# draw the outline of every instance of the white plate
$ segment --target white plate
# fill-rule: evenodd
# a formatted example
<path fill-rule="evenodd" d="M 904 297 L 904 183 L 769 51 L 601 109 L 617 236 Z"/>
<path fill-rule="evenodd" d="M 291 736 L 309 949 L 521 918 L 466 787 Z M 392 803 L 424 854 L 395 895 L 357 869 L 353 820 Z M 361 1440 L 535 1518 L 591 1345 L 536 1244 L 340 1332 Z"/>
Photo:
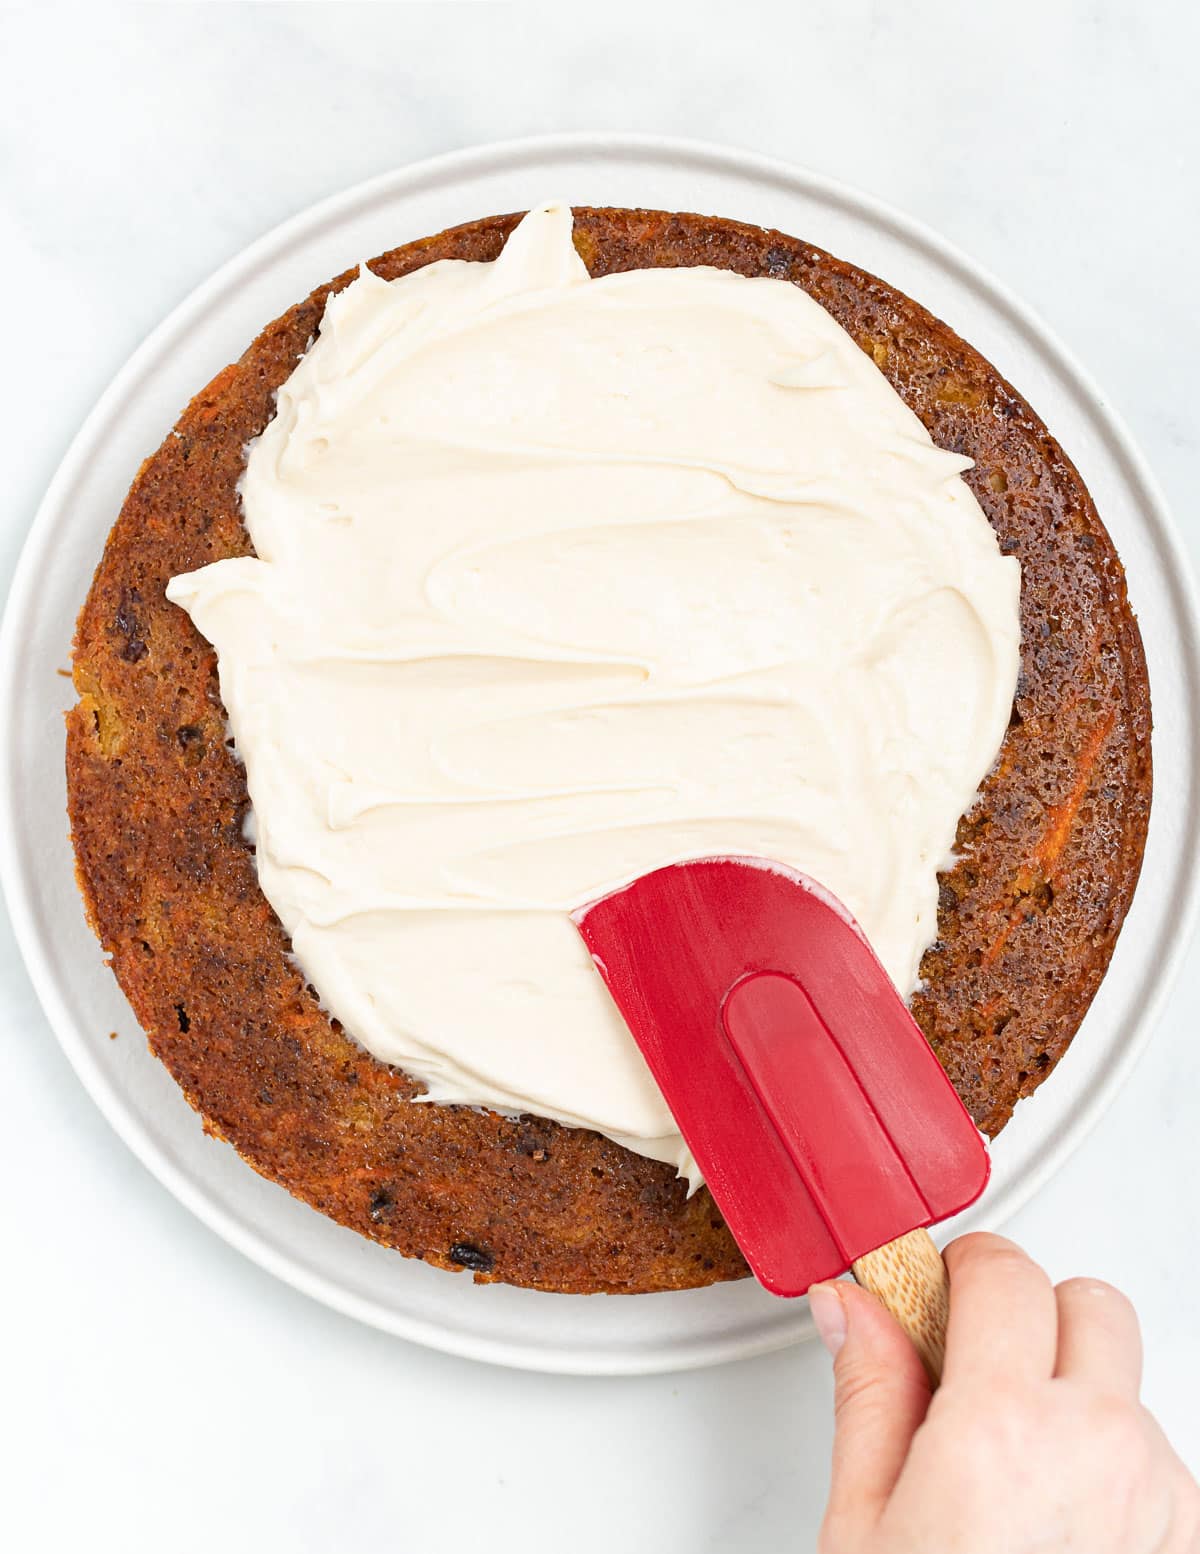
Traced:
<path fill-rule="evenodd" d="M 1200 681 L 1196 603 L 1161 499 L 1138 454 L 1092 384 L 1037 319 L 975 265 L 909 219 L 826 179 L 762 158 L 699 144 L 630 136 L 567 136 L 479 148 L 422 163 L 352 189 L 284 224 L 231 261 L 158 327 L 118 376 L 84 424 L 45 497 L 18 567 L 0 641 L 0 862 L 15 930 L 46 1012 L 78 1074 L 116 1130 L 155 1175 L 208 1225 L 276 1275 L 331 1306 L 400 1336 L 467 1356 L 534 1369 L 607 1374 L 661 1371 L 718 1362 L 779 1347 L 811 1332 L 806 1303 L 777 1301 L 749 1282 L 669 1295 L 570 1298 L 473 1283 L 398 1257 L 322 1217 L 259 1177 L 226 1146 L 210 1140 L 163 1068 L 152 1058 L 83 918 L 66 827 L 61 711 L 72 701 L 69 683 L 54 672 L 68 663 L 73 622 L 131 477 L 190 396 L 296 298 L 361 258 L 465 220 L 559 196 L 578 204 L 637 205 L 717 214 L 781 228 L 881 275 L 946 319 L 1016 383 L 1057 434 L 1086 479 L 1126 565 L 1150 665 L 1155 713 L 1155 800 L 1142 884 L 1103 986 L 1069 1054 L 996 1143 L 991 1187 L 953 1229 L 994 1226 L 1010 1216 L 1065 1159 L 1117 1092 L 1149 1033 L 1196 908 Z"/>

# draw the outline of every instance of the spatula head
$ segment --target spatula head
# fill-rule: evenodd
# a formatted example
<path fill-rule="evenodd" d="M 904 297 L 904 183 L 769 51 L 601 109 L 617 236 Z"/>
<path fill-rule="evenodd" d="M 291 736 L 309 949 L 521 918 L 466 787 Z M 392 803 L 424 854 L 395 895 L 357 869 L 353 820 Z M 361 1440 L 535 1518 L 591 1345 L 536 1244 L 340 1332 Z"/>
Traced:
<path fill-rule="evenodd" d="M 765 860 L 733 857 L 693 861 L 660 869 L 577 911 L 574 920 L 679 1125 L 736 1240 L 760 1282 L 777 1295 L 801 1295 L 812 1283 L 843 1273 L 856 1258 L 905 1233 L 950 1216 L 974 1201 L 987 1182 L 987 1148 L 918 1027 L 850 914 L 817 883 Z"/>

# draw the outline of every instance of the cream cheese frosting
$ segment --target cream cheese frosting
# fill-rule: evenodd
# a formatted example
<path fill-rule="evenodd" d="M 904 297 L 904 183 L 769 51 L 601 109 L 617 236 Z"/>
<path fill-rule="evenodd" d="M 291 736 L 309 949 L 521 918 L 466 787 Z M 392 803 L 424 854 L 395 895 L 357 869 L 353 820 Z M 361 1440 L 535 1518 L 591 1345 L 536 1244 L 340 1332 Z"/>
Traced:
<path fill-rule="evenodd" d="M 256 556 L 226 559 L 172 580 L 167 590 L 217 650 L 221 691 L 254 806 L 259 881 L 326 1006 L 371 1053 L 425 1081 L 429 1100 L 535 1113 L 596 1130 L 697 1178 L 672 1118 L 567 915 L 572 908 L 656 866 L 694 856 L 760 854 L 821 880 L 856 916 L 897 987 L 909 994 L 936 928 L 937 872 L 1005 734 L 1017 676 L 1019 576 L 961 477 L 971 461 L 938 448 L 869 358 L 819 305 L 794 285 L 701 267 L 635 271 L 592 280 L 573 246 L 570 208 L 551 203 L 528 214 L 494 263 L 440 261 L 389 283 L 367 270 L 328 302 L 319 334 L 279 392 L 275 417 L 250 447 L 240 496 Z"/>

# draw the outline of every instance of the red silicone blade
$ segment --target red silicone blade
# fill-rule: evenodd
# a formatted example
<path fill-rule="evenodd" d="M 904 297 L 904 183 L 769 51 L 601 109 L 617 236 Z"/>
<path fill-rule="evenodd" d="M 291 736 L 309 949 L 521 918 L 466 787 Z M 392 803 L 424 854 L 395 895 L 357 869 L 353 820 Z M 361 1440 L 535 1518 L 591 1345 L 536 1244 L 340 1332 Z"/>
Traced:
<path fill-rule="evenodd" d="M 573 918 L 679 1125 L 733 1234 L 760 1282 L 777 1295 L 800 1295 L 813 1283 L 843 1273 L 857 1257 L 915 1228 L 946 1218 L 974 1201 L 987 1182 L 987 1148 L 920 1031 L 852 917 L 826 891 L 805 877 L 759 859 L 719 857 L 660 868 L 578 911 Z"/>

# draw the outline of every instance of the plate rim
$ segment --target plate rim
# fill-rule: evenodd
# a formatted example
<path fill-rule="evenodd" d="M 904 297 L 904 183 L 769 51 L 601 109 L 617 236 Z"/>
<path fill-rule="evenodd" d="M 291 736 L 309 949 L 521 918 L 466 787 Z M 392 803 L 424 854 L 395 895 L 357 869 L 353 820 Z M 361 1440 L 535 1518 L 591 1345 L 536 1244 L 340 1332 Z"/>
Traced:
<path fill-rule="evenodd" d="M 355 183 L 285 218 L 235 253 L 181 299 L 137 346 L 104 389 L 67 447 L 25 536 L 12 577 L 0 634 L 0 877 L 20 955 L 52 1030 L 85 1089 L 113 1130 L 153 1176 L 207 1227 L 267 1272 L 323 1304 L 382 1331 L 457 1356 L 533 1371 L 603 1375 L 667 1373 L 750 1357 L 791 1344 L 812 1331 L 809 1322 L 748 1337 L 735 1334 L 695 1339 L 687 1349 L 621 1359 L 542 1348 L 437 1325 L 417 1316 L 391 1311 L 285 1254 L 204 1189 L 147 1134 L 93 1054 L 65 1003 L 40 933 L 17 843 L 13 724 L 19 676 L 16 643 L 32 600 L 42 554 L 54 532 L 56 509 L 86 460 L 90 438 L 169 338 L 194 326 L 209 303 L 297 236 L 336 222 L 359 204 L 510 165 L 573 154 L 698 164 L 777 183 L 849 209 L 928 253 L 985 293 L 1059 369 L 1097 417 L 1154 527 L 1185 634 L 1192 672 L 1200 662 L 1200 599 L 1189 559 L 1157 480 L 1122 419 L 1074 354 L 1031 308 L 981 264 L 922 222 L 856 186 L 784 159 L 693 138 L 618 132 L 579 131 L 486 142 L 412 162 Z M 1200 916 L 1200 870 L 1193 868 L 1184 876 L 1183 893 L 1153 989 L 1112 1065 L 1096 1079 L 1066 1126 L 1042 1150 L 1029 1172 L 1009 1188 L 1001 1220 L 1017 1211 L 1066 1161 L 1109 1108 L 1153 1035 Z"/>

